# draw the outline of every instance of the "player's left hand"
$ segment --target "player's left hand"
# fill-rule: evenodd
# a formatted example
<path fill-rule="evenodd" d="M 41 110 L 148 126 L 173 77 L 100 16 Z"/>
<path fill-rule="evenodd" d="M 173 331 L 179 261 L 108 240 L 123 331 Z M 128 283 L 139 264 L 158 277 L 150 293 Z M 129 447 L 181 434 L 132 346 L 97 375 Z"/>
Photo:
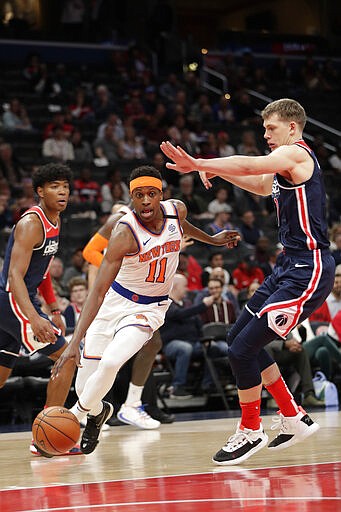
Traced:
<path fill-rule="evenodd" d="M 225 245 L 229 248 L 232 248 L 238 245 L 238 243 L 241 239 L 239 232 L 235 230 L 224 230 L 212 236 L 214 240 L 214 245 L 221 246 Z"/>
<path fill-rule="evenodd" d="M 197 166 L 196 163 L 196 159 L 192 157 L 185 151 L 179 146 L 175 147 L 168 141 L 161 143 L 160 148 L 167 157 L 175 162 L 174 164 L 167 162 L 166 165 L 167 168 L 178 171 L 182 173 L 187 173 L 195 171 Z"/>
<path fill-rule="evenodd" d="M 66 328 L 65 324 L 60 314 L 56 315 L 53 315 L 53 319 L 52 320 L 56 327 L 60 329 L 63 336 L 65 336 Z"/>

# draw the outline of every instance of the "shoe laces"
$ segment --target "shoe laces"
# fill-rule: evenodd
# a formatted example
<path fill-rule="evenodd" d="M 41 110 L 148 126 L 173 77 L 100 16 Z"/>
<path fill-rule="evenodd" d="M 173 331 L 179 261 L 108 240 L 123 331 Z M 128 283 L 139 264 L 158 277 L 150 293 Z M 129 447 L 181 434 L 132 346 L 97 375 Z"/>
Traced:
<path fill-rule="evenodd" d="M 272 418 L 273 424 L 271 427 L 271 430 L 275 430 L 279 428 L 280 428 L 280 432 L 286 433 L 284 432 L 289 431 L 290 431 L 292 427 L 292 420 L 298 416 L 289 417 L 285 417 L 281 412 L 282 411 L 277 411 L 278 418 L 276 416 Z M 306 414 L 306 412 L 301 406 L 297 407 L 302 414 Z"/>
<path fill-rule="evenodd" d="M 152 418 L 151 417 L 145 410 L 145 406 L 143 404 L 138 406 L 137 405 L 136 409 L 140 417 L 141 417 L 147 420 Z"/>
<path fill-rule="evenodd" d="M 248 432 L 242 430 L 238 431 L 229 437 L 227 441 L 225 446 L 231 445 L 229 447 L 232 449 L 238 448 L 243 445 L 245 440 L 251 444 L 255 443 L 254 442 Z"/>

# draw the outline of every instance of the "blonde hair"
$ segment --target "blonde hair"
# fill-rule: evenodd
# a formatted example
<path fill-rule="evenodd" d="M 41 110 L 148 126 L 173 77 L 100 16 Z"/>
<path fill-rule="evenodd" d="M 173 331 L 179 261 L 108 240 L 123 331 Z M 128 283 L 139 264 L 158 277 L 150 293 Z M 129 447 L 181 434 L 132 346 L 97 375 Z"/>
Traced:
<path fill-rule="evenodd" d="M 276 100 L 268 104 L 261 113 L 262 117 L 264 120 L 274 114 L 278 114 L 279 120 L 290 121 L 294 121 L 300 126 L 303 132 L 306 122 L 306 114 L 304 109 L 301 104 L 294 100 L 286 98 Z"/>

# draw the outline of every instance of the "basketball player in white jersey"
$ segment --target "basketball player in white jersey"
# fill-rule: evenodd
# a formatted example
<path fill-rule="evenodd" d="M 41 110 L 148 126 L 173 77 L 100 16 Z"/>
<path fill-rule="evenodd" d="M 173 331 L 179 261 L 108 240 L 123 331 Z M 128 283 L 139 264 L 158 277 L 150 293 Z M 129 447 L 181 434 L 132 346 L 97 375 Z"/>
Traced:
<path fill-rule="evenodd" d="M 76 381 L 76 389 L 79 399 L 71 410 L 80 421 L 87 417 L 87 423 L 81 439 L 81 451 L 88 455 L 96 448 L 101 429 L 106 420 L 112 415 L 113 409 L 111 404 L 102 400 L 114 383 L 118 370 L 130 358 L 150 339 L 153 333 L 163 324 L 165 315 L 171 301 L 168 297 L 177 267 L 183 230 L 182 225 L 186 220 L 187 210 L 181 200 L 162 201 L 162 179 L 159 171 L 149 166 L 142 166 L 133 170 L 130 177 L 130 192 L 134 209 L 119 220 L 112 234 L 98 274 L 82 311 L 69 346 L 53 368 L 53 376 L 57 375 L 61 368 L 68 359 L 74 359 L 79 369 Z M 80 343 L 86 332 L 86 336 L 81 361 L 79 350 Z M 236 232 L 231 232 L 230 246 L 236 243 Z"/>

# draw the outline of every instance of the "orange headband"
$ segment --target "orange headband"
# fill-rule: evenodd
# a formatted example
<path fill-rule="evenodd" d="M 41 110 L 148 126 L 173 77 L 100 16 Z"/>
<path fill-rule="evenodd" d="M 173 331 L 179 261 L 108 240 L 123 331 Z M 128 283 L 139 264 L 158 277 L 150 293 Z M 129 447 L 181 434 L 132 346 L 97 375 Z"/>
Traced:
<path fill-rule="evenodd" d="M 153 177 L 149 176 L 144 176 L 133 179 L 130 183 L 130 192 L 132 192 L 135 188 L 140 187 L 145 187 L 147 186 L 154 187 L 162 191 L 162 181 L 158 178 Z"/>

